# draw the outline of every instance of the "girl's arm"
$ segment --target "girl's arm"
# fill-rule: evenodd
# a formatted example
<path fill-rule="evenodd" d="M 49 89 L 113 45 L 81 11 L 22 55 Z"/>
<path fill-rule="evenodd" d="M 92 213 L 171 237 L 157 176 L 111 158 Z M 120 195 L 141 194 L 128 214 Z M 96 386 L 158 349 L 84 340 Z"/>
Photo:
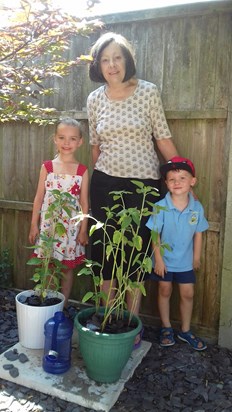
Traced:
<path fill-rule="evenodd" d="M 160 252 L 160 236 L 158 236 L 158 244 L 153 242 L 152 245 L 154 253 L 155 261 L 155 263 L 154 272 L 158 275 L 163 278 L 167 270 Z"/>
<path fill-rule="evenodd" d="M 200 263 L 202 244 L 202 232 L 196 232 L 194 236 L 193 243 L 193 266 L 196 270 L 200 268 Z"/>
<path fill-rule="evenodd" d="M 92 161 L 93 167 L 94 167 L 100 154 L 100 149 L 99 145 L 92 145 Z"/>
<path fill-rule="evenodd" d="M 86 170 L 82 177 L 81 191 L 80 196 L 80 203 L 81 209 L 84 214 L 88 214 L 89 212 L 89 181 L 88 170 Z M 77 238 L 77 242 L 84 246 L 88 244 L 88 235 L 87 231 L 88 225 L 88 220 L 86 217 L 80 224 L 80 228 L 79 233 Z"/>
<path fill-rule="evenodd" d="M 29 241 L 31 244 L 35 244 L 36 237 L 39 235 L 39 229 L 40 213 L 42 204 L 44 199 L 45 191 L 45 181 L 47 177 L 47 173 L 46 169 L 44 165 L 42 165 L 38 182 L 37 191 L 34 199 L 33 206 L 31 224 L 29 235 Z"/>

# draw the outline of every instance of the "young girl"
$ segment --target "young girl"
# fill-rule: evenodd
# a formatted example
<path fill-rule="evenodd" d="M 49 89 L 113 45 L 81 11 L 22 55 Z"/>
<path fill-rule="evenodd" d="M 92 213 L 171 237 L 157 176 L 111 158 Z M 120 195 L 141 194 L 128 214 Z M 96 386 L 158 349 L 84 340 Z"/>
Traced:
<path fill-rule="evenodd" d="M 32 219 L 29 236 L 29 243 L 38 245 L 35 254 L 39 257 L 43 257 L 41 252 L 39 235 L 48 230 L 51 224 L 50 220 L 45 218 L 47 206 L 53 201 L 52 197 L 51 190 L 56 189 L 64 192 L 68 192 L 77 200 L 72 211 L 72 215 L 76 216 L 76 212 L 80 207 L 83 213 L 88 213 L 88 171 L 86 167 L 78 162 L 75 157 L 75 153 L 82 144 L 83 140 L 80 125 L 76 120 L 67 118 L 60 121 L 56 128 L 54 139 L 58 154 L 55 159 L 43 162 L 41 169 L 37 190 L 33 205 Z M 75 226 L 75 221 L 71 221 L 65 211 L 61 216 L 62 222 L 66 229 L 66 236 L 62 236 L 58 241 L 54 243 L 53 252 L 53 256 L 57 259 L 61 261 L 63 265 L 67 266 L 67 270 L 64 270 L 64 276 L 61 282 L 61 291 L 65 297 L 65 306 L 67 306 L 68 299 L 70 295 L 73 283 L 73 269 L 85 259 L 85 247 L 88 243 L 87 226 L 87 219 L 84 219 L 79 225 Z"/>

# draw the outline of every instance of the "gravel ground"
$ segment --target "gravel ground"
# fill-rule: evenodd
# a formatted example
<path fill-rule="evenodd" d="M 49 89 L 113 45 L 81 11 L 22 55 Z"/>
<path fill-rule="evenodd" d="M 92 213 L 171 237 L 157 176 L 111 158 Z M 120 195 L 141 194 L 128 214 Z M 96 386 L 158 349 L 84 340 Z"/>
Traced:
<path fill-rule="evenodd" d="M 152 348 L 136 370 L 133 376 L 127 383 L 117 402 L 110 412 L 140 412 L 144 411 L 155 412 L 232 412 L 232 351 L 209 344 L 207 351 L 201 352 L 193 351 L 187 344 L 180 342 L 169 348 L 159 348 L 157 328 L 145 327 L 144 339 L 152 342 Z M 0 379 L 0 412 L 38 412 L 42 411 L 51 412 L 93 412 L 92 410 L 41 393 L 5 380 Z M 14 299 L 16 291 L 10 290 L 0 290 L 0 353 L 4 352 L 18 341 L 16 316 Z"/>

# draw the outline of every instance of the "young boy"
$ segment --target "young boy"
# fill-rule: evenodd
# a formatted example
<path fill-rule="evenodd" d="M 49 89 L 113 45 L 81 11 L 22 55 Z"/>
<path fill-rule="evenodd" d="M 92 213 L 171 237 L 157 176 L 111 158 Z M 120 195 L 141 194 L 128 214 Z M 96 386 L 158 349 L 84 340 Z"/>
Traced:
<path fill-rule="evenodd" d="M 194 284 L 196 280 L 194 270 L 200 268 L 200 259 L 202 243 L 202 232 L 208 229 L 208 223 L 204 216 L 204 211 L 200 202 L 193 197 L 191 190 L 196 183 L 195 170 L 193 163 L 188 159 L 180 157 L 174 157 L 169 161 L 160 167 L 160 171 L 165 180 L 168 190 L 166 197 L 155 204 L 166 208 L 166 210 L 162 210 L 156 215 L 149 218 L 147 225 L 150 229 L 158 230 L 160 244 L 164 243 L 168 244 L 171 250 L 165 249 L 164 255 L 161 257 L 160 248 L 153 244 L 155 262 L 154 269 L 154 273 L 151 277 L 159 282 L 158 291 L 158 306 L 162 324 L 160 335 L 160 346 L 171 346 L 175 344 L 174 334 L 170 321 L 170 299 L 172 292 L 172 281 L 179 284 L 180 300 L 181 331 L 177 334 L 178 338 L 192 346 L 192 348 L 198 351 L 205 350 L 207 347 L 203 340 L 197 337 L 191 332 L 190 327 L 193 306 Z"/>

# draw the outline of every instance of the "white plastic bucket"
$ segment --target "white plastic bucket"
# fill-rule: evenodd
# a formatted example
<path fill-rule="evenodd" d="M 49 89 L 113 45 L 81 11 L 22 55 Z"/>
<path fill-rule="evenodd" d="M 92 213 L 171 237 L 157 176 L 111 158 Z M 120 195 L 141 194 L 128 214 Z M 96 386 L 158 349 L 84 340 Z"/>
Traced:
<path fill-rule="evenodd" d="M 21 296 L 30 296 L 35 293 L 32 289 L 27 291 L 23 291 L 16 295 L 16 308 L 18 328 L 19 341 L 21 345 L 27 348 L 34 349 L 43 349 L 45 340 L 44 331 L 44 325 L 46 321 L 54 316 L 55 312 L 63 310 L 64 302 L 64 295 L 59 292 L 49 293 L 61 299 L 60 303 L 50 306 L 44 306 L 40 307 L 36 306 L 30 306 L 20 302 L 19 300 Z"/>

